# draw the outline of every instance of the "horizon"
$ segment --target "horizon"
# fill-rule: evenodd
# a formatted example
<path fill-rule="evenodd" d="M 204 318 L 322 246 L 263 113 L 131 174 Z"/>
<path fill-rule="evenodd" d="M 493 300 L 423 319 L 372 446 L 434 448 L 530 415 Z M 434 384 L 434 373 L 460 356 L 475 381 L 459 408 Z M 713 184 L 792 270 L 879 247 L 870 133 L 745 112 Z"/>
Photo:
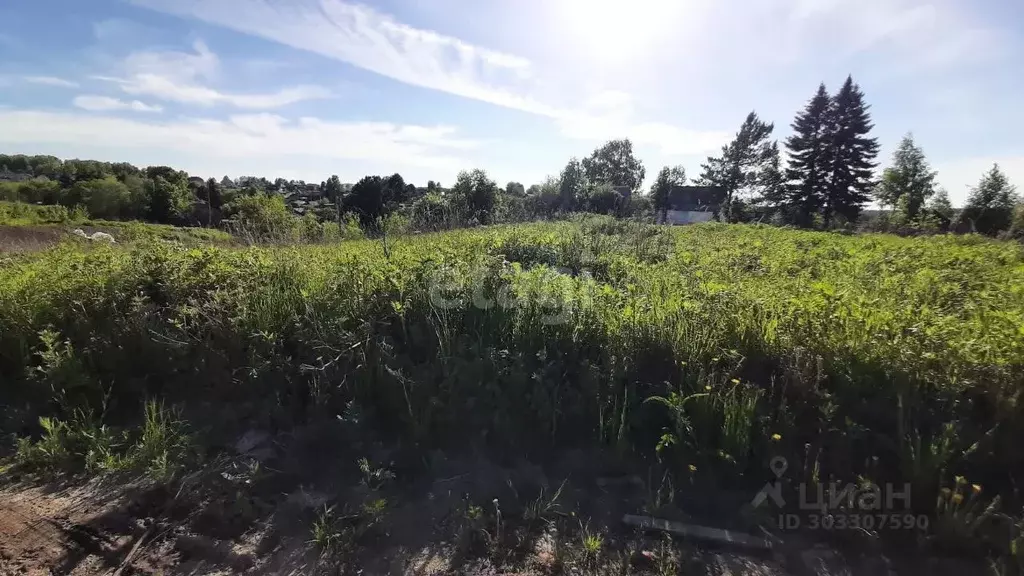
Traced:
<path fill-rule="evenodd" d="M 205 178 L 250 175 L 320 183 L 332 174 L 353 183 L 366 174 L 400 173 L 410 182 L 451 184 L 459 171 L 482 167 L 499 183 L 517 181 L 528 187 L 559 171 L 571 156 L 582 157 L 606 140 L 630 137 L 647 169 L 644 192 L 662 165 L 681 165 L 695 179 L 706 156 L 718 153 L 752 109 L 775 126 L 774 138 L 783 143 L 793 119 L 823 80 L 833 93 L 849 73 L 864 90 L 881 147 L 878 171 L 888 165 L 899 138 L 912 131 L 955 206 L 962 206 L 968 191 L 997 162 L 1013 182 L 1024 182 L 1024 150 L 1015 142 L 1024 120 L 1012 97 L 1024 82 L 1005 73 L 1024 53 L 1021 33 L 1008 24 L 1024 17 L 1024 8 L 994 1 L 833 1 L 773 0 L 754 6 L 649 0 L 632 3 L 571 1 L 476 4 L 463 0 L 443 0 L 424 7 L 395 0 L 368 5 L 338 0 L 103 0 L 85 5 L 66 0 L 41 0 L 0 8 L 0 148 L 7 152 L 175 167 Z"/>

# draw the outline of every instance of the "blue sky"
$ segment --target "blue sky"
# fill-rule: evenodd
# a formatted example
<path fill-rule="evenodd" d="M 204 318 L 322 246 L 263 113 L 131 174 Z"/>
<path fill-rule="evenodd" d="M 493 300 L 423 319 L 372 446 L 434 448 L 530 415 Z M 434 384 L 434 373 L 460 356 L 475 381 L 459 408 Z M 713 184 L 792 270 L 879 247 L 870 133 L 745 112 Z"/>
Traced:
<path fill-rule="evenodd" d="M 609 138 L 631 137 L 651 179 L 661 166 L 681 164 L 695 177 L 702 159 L 728 141 L 750 109 L 776 124 L 776 136 L 784 139 L 794 116 L 823 80 L 834 91 L 850 73 L 868 95 L 885 164 L 900 136 L 912 130 L 956 204 L 994 161 L 1024 188 L 1024 108 L 1018 103 L 1024 90 L 1024 5 L 1016 0 L 446 0 L 359 3 L 336 0 L 11 0 L 0 5 L 0 151 L 173 165 L 203 176 L 258 175 L 319 181 L 334 173 L 351 182 L 366 174 L 401 172 L 407 181 L 452 183 L 459 169 L 484 168 L 499 182 L 535 183 Z"/>

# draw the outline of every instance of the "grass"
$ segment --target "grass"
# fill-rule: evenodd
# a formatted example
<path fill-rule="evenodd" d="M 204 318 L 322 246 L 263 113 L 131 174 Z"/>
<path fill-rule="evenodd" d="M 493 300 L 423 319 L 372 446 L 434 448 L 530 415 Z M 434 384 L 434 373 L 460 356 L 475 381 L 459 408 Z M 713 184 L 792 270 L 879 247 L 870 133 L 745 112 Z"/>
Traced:
<path fill-rule="evenodd" d="M 228 244 L 235 243 L 234 237 L 225 231 L 211 228 L 180 227 L 164 224 L 156 224 L 131 221 L 115 221 L 91 219 L 81 208 L 70 210 L 62 206 L 50 205 L 36 205 L 17 202 L 0 201 L 0 226 L 21 227 L 29 227 L 34 230 L 43 231 L 54 229 L 70 231 L 74 228 L 84 228 L 94 231 L 103 231 L 111 234 L 120 242 L 132 242 L 144 240 L 157 240 L 174 241 L 190 244 Z"/>
<path fill-rule="evenodd" d="M 792 475 L 813 468 L 816 478 L 914 484 L 914 505 L 934 514 L 941 476 L 964 475 L 985 486 L 987 495 L 1002 497 L 1003 510 L 1018 510 L 1024 412 L 1018 400 L 1024 379 L 1024 258 L 1021 246 L 972 236 L 907 238 L 873 234 L 854 236 L 757 226 L 710 224 L 672 229 L 604 219 L 495 227 L 430 234 L 324 245 L 237 248 L 156 243 L 123 247 L 62 245 L 0 267 L 0 382 L 6 431 L 48 438 L 39 417 L 70 423 L 76 410 L 102 414 L 101 426 L 130 431 L 150 398 L 182 407 L 164 423 L 191 421 L 228 433 L 261 424 L 285 429 L 298 423 L 358 412 L 360 424 L 417 449 L 478 447 L 505 454 L 534 454 L 578 443 L 604 444 L 626 453 L 661 456 L 669 473 L 662 486 L 685 486 L 695 470 L 722 485 L 760 488 L 771 456 L 785 455 Z M 366 462 L 366 483 L 378 485 L 377 466 Z M 155 436 L 170 458 L 181 451 Z M 160 462 L 160 449 L 141 459 Z"/>

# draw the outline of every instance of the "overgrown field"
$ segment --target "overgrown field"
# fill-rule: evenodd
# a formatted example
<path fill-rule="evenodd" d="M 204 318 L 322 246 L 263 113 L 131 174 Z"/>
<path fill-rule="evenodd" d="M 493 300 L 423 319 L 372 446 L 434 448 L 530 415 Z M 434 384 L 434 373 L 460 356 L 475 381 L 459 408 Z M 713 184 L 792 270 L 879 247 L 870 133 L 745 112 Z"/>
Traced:
<path fill-rule="evenodd" d="M 200 447 L 229 442 L 250 427 L 280 430 L 323 420 L 350 419 L 411 450 L 475 450 L 501 457 L 542 457 L 564 447 L 602 445 L 629 458 L 656 462 L 676 484 L 707 481 L 720 488 L 757 489 L 773 476 L 767 464 L 774 455 L 787 458 L 789 483 L 841 481 L 911 484 L 913 509 L 931 516 L 933 533 L 949 528 L 961 544 L 977 552 L 1009 552 L 1012 526 L 963 535 L 979 528 L 943 509 L 942 499 L 962 494 L 983 508 L 999 495 L 999 512 L 1019 517 L 1024 466 L 1024 405 L 1024 249 L 975 236 L 908 238 L 879 235 L 850 236 L 757 226 L 711 224 L 672 229 L 596 218 L 583 221 L 496 227 L 334 245 L 262 248 L 190 248 L 155 241 L 124 246 L 62 246 L 5 264 L 0 271 L 0 373 L 4 431 L 24 437 L 17 450 L 22 463 L 42 469 L 148 467 L 165 475 L 204 457 Z M 191 443 L 155 432 L 162 418 L 191 431 Z"/>

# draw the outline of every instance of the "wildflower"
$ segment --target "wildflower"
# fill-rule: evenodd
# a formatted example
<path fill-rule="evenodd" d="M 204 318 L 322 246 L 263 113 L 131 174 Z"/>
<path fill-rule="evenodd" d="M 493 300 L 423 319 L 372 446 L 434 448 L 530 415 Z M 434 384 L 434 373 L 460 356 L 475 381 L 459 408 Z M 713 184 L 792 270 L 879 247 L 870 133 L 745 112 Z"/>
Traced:
<path fill-rule="evenodd" d="M 943 496 L 944 497 L 948 499 L 949 498 L 951 494 L 951 490 L 948 488 L 943 488 L 942 487 L 941 492 Z"/>
<path fill-rule="evenodd" d="M 955 479 L 956 484 L 959 486 L 967 484 L 967 479 L 963 476 L 956 476 Z"/>
<path fill-rule="evenodd" d="M 959 505 L 963 500 L 963 495 L 958 493 L 953 495 L 952 500 L 953 504 Z"/>
<path fill-rule="evenodd" d="M 734 384 L 740 384 L 740 380 L 735 378 L 730 381 Z"/>
<path fill-rule="evenodd" d="M 780 441 L 782 438 L 782 436 L 780 434 L 776 433 L 771 436 L 771 439 L 776 442 Z"/>
<path fill-rule="evenodd" d="M 976 494 L 980 493 L 982 490 L 982 486 L 978 484 L 973 484 L 972 487 L 973 492 Z"/>
<path fill-rule="evenodd" d="M 709 385 L 706 385 L 704 390 L 710 392 L 712 389 L 713 388 Z"/>
<path fill-rule="evenodd" d="M 693 473 L 697 471 L 697 467 L 695 465 L 691 464 L 688 467 L 691 473 Z"/>

